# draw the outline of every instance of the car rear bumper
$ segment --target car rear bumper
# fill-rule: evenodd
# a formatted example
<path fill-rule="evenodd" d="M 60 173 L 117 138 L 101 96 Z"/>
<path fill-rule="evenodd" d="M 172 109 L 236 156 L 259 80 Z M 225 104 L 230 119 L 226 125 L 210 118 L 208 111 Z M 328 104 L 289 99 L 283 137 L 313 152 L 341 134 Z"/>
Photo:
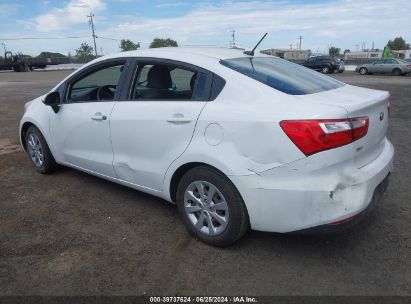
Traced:
<path fill-rule="evenodd" d="M 372 201 L 377 188 L 391 172 L 393 168 L 393 161 L 394 149 L 391 143 L 385 138 L 384 149 L 375 160 L 359 169 L 353 164 L 343 163 L 336 166 L 319 168 L 318 170 L 307 172 L 299 172 L 297 163 L 304 160 L 297 161 L 291 164 L 248 176 L 234 176 L 230 177 L 239 190 L 246 204 L 250 219 L 251 228 L 255 230 L 274 232 L 290 232 L 328 224 L 344 220 L 357 215 L 367 208 Z M 347 165 L 349 174 L 344 174 L 347 170 Z M 286 179 L 281 177 L 287 175 Z"/>
<path fill-rule="evenodd" d="M 374 210 L 388 187 L 389 181 L 389 174 L 376 188 L 372 197 L 371 201 L 366 208 L 356 215 L 334 223 L 327 224 L 305 229 L 295 231 L 295 233 L 300 234 L 319 234 L 338 233 L 346 231 L 352 228 L 364 220 Z"/>

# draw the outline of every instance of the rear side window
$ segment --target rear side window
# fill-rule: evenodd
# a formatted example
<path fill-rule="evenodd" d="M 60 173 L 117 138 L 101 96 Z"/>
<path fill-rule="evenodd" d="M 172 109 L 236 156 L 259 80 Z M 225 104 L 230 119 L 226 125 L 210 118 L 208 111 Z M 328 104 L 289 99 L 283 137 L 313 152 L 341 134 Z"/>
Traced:
<path fill-rule="evenodd" d="M 193 70 L 171 64 L 157 63 L 140 63 L 138 69 L 137 76 L 131 98 L 133 100 L 205 100 L 206 96 L 207 74 L 200 71 Z"/>
<path fill-rule="evenodd" d="M 221 60 L 220 63 L 225 66 L 267 85 L 282 92 L 293 95 L 303 95 L 316 93 L 335 89 L 344 86 L 345 84 L 330 77 L 321 74 L 297 64 L 292 63 L 286 60 L 278 58 L 262 57 L 243 57 L 233 59 Z"/>

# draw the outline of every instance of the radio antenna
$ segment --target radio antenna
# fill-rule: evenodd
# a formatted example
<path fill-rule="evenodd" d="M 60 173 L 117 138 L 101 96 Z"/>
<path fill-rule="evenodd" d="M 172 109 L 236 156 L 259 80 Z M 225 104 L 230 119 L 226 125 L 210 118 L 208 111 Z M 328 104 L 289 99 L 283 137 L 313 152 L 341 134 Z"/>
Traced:
<path fill-rule="evenodd" d="M 265 33 L 263 36 L 251 51 L 244 51 L 243 53 L 246 55 L 254 56 L 254 52 L 259 45 L 264 39 L 267 35 L 269 33 Z"/>

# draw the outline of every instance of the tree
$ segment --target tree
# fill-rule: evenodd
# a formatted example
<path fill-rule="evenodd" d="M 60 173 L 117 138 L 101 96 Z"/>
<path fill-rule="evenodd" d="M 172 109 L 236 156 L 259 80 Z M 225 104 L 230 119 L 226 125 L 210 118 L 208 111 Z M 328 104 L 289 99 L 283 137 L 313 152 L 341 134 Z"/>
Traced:
<path fill-rule="evenodd" d="M 127 51 L 137 50 L 140 46 L 140 44 L 139 43 L 135 43 L 132 41 L 128 39 L 122 39 L 119 46 L 122 52 Z"/>
<path fill-rule="evenodd" d="M 329 49 L 329 55 L 332 56 L 339 56 L 340 54 L 340 48 L 338 48 L 331 46 Z"/>
<path fill-rule="evenodd" d="M 396 37 L 393 41 L 389 40 L 387 44 L 388 47 L 392 50 L 405 50 L 410 49 L 410 45 L 407 43 L 405 41 L 402 37 Z"/>
<path fill-rule="evenodd" d="M 152 48 L 170 47 L 178 47 L 178 45 L 176 41 L 169 38 L 165 39 L 161 38 L 155 38 L 151 43 L 149 47 Z"/>
<path fill-rule="evenodd" d="M 346 53 L 350 53 L 350 49 L 345 49 L 343 53 L 345 56 Z"/>
<path fill-rule="evenodd" d="M 76 57 L 83 59 L 90 59 L 94 57 L 93 52 L 94 49 L 91 46 L 84 42 L 85 43 L 81 43 L 80 47 L 77 49 L 76 50 Z"/>

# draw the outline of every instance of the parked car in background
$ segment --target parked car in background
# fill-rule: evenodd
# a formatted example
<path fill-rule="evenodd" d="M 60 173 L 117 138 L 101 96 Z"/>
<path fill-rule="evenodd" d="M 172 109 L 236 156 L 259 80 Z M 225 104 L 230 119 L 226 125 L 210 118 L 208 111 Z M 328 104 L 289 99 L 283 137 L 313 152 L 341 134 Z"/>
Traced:
<path fill-rule="evenodd" d="M 232 244 L 250 229 L 274 232 L 291 232 L 320 226 L 327 229 L 337 229 L 356 223 L 362 212 L 377 201 L 385 190 L 393 164 L 394 148 L 387 138 L 389 98 L 389 92 L 352 86 L 282 59 L 265 55 L 253 56 L 238 50 L 194 48 L 161 48 L 121 53 L 98 58 L 71 74 L 48 93 L 26 104 L 19 131 L 21 142 L 35 170 L 44 174 L 53 172 L 59 165 L 71 167 L 162 198 L 177 205 L 178 212 L 191 235 L 211 245 L 222 246 Z"/>
<path fill-rule="evenodd" d="M 312 57 L 311 57 L 305 62 L 302 65 L 308 68 L 327 74 L 336 72 L 336 71 L 340 73 L 344 72 L 345 68 L 344 61 L 341 59 L 336 58 L 332 56 L 314 56 Z"/>
<path fill-rule="evenodd" d="M 376 73 L 377 74 L 391 74 L 397 76 L 401 75 L 405 75 L 411 73 L 411 62 L 405 61 L 407 60 L 390 58 L 388 59 L 379 59 L 370 64 L 366 64 L 358 65 L 355 71 L 363 75 L 372 74 Z"/>

